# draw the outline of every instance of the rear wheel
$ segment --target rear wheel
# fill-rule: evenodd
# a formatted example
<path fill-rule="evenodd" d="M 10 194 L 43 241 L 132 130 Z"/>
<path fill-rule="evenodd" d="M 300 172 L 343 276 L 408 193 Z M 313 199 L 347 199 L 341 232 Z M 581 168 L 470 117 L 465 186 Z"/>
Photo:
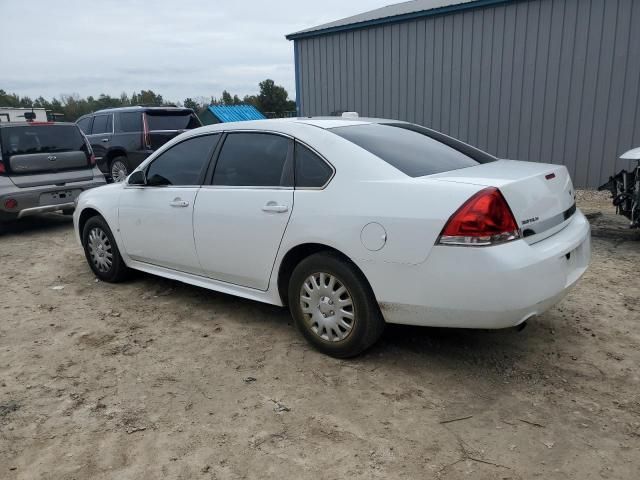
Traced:
<path fill-rule="evenodd" d="M 291 313 L 298 327 L 308 341 L 323 353 L 340 358 L 344 358 L 356 356 L 375 343 L 383 332 L 385 325 L 372 292 L 361 272 L 354 265 L 333 253 L 326 252 L 312 255 L 300 262 L 294 270 L 289 283 L 288 296 Z"/>
<path fill-rule="evenodd" d="M 121 257 L 111 231 L 106 222 L 102 217 L 94 216 L 87 221 L 83 229 L 82 239 L 86 258 L 95 275 L 101 280 L 109 282 L 118 282 L 123 280 L 127 277 L 128 269 Z"/>
<path fill-rule="evenodd" d="M 113 182 L 121 182 L 125 180 L 129 173 L 129 169 L 128 165 L 127 158 L 123 156 L 118 156 L 113 159 L 110 164 L 110 174 Z"/>

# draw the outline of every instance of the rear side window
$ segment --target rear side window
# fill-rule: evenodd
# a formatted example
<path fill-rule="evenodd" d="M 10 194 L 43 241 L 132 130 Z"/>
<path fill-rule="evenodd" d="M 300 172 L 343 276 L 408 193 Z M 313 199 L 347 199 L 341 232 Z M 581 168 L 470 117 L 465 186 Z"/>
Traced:
<path fill-rule="evenodd" d="M 285 137 L 277 135 L 262 133 L 231 133 L 228 134 L 220 152 L 215 169 L 213 180 L 213 185 L 260 187 L 279 187 L 292 186 L 293 169 L 292 162 L 288 160 L 291 141 Z"/>
<path fill-rule="evenodd" d="M 83 119 L 82 119 L 77 122 L 77 124 L 82 131 L 86 134 L 90 134 L 91 133 L 91 129 L 93 117 L 87 117 Z"/>
<path fill-rule="evenodd" d="M 112 115 L 99 115 L 95 116 L 92 129 L 92 134 L 112 133 Z"/>
<path fill-rule="evenodd" d="M 123 112 L 119 114 L 117 129 L 117 131 L 125 133 L 130 132 L 141 132 L 143 128 L 142 127 L 142 112 Z"/>
<path fill-rule="evenodd" d="M 0 129 L 2 142 L 2 157 L 6 159 L 15 155 L 19 155 L 41 153 L 57 153 L 75 151 L 82 151 L 87 153 L 88 149 L 83 136 L 78 128 L 74 125 L 44 125 L 40 126 L 24 126 L 8 127 Z"/>
<path fill-rule="evenodd" d="M 219 134 L 196 137 L 186 140 L 170 148 L 153 161 L 147 170 L 147 183 L 152 186 L 160 186 L 177 185 L 181 186 L 200 185 L 200 178 L 207 165 L 221 135 Z"/>
<path fill-rule="evenodd" d="M 328 164 L 312 151 L 300 143 L 296 142 L 295 147 L 295 182 L 296 188 L 321 188 L 327 183 L 333 174 L 333 170 Z"/>
<path fill-rule="evenodd" d="M 186 130 L 200 127 L 201 124 L 197 117 L 192 112 L 165 113 L 146 112 L 148 127 L 150 131 L 167 130 Z"/>
<path fill-rule="evenodd" d="M 428 130 L 417 126 L 400 124 L 363 124 L 350 126 L 333 128 L 330 131 L 352 142 L 373 154 L 409 176 L 416 177 L 428 175 L 474 166 L 484 162 L 474 158 L 428 135 Z M 490 156 L 479 151 L 485 158 Z"/>

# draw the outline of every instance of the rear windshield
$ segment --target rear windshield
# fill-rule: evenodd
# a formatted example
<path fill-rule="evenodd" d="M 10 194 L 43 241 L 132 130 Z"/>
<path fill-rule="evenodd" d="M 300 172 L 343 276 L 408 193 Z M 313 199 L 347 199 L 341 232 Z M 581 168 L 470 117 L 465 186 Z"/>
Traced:
<path fill-rule="evenodd" d="M 407 175 L 413 177 L 425 176 L 473 166 L 495 160 L 495 158 L 463 143 L 439 133 L 413 124 L 389 123 L 387 124 L 364 124 L 332 128 L 330 131 L 352 142 L 380 158 Z"/>
<path fill-rule="evenodd" d="M 160 130 L 183 130 L 197 128 L 202 125 L 194 113 L 190 112 L 180 112 L 172 113 L 166 112 L 146 112 L 149 131 Z"/>
<path fill-rule="evenodd" d="M 16 126 L 1 128 L 0 133 L 2 142 L 2 156 L 6 159 L 15 155 L 77 151 L 82 151 L 87 153 L 87 146 L 83 136 L 77 126 L 73 125 L 26 125 L 24 126 Z"/>

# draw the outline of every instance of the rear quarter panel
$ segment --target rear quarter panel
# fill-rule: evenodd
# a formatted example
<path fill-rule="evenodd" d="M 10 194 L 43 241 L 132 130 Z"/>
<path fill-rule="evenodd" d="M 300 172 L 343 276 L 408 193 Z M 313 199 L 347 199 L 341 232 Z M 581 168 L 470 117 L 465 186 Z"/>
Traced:
<path fill-rule="evenodd" d="M 319 152 L 335 167 L 335 176 L 323 190 L 295 189 L 293 211 L 280 248 L 274 271 L 277 272 L 283 257 L 293 248 L 304 243 L 319 243 L 335 248 L 351 259 L 365 274 L 378 298 L 379 293 L 390 287 L 389 282 L 397 284 L 404 274 L 415 269 L 427 259 L 446 221 L 462 204 L 482 187 L 475 185 L 434 181 L 427 177 L 411 178 L 370 153 L 329 131 L 305 125 L 303 129 L 290 133 Z M 377 251 L 367 249 L 361 239 L 362 229 L 371 222 L 379 223 L 386 231 L 386 244 Z"/>
<path fill-rule="evenodd" d="M 410 180 L 382 181 L 353 181 L 337 175 L 333 182 L 324 190 L 296 190 L 293 213 L 282 246 L 288 250 L 301 243 L 313 242 L 327 244 L 341 251 L 355 261 L 394 263 L 417 265 L 426 260 L 445 223 L 454 211 L 481 187 L 471 185 L 419 182 Z M 386 231 L 386 242 L 380 250 L 373 251 L 366 248 L 361 238 L 363 228 L 371 222 L 379 223 Z"/>
<path fill-rule="evenodd" d="M 414 265 L 424 262 L 449 216 L 467 199 L 482 187 L 474 185 L 432 181 L 427 177 L 413 178 L 406 175 L 371 153 L 327 130 L 303 124 L 299 129 L 291 131 L 292 135 L 315 149 L 335 168 L 335 175 L 329 184 L 322 190 L 295 189 L 293 212 L 284 237 L 281 250 L 287 251 L 299 244 L 314 242 L 326 244 L 341 251 L 357 262 L 378 262 Z M 361 235 L 364 226 L 373 222 L 380 224 L 386 232 L 386 244 L 375 252 L 364 247 Z"/>

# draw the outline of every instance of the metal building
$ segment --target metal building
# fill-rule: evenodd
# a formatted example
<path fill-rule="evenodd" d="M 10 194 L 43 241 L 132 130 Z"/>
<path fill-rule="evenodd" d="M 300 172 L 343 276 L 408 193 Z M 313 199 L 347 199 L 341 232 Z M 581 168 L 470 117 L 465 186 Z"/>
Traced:
<path fill-rule="evenodd" d="M 340 111 L 357 111 L 361 115 L 412 121 L 447 133 L 500 157 L 563 164 L 568 166 L 576 186 L 598 186 L 617 170 L 631 166 L 616 158 L 625 151 L 640 144 L 640 0 L 415 0 L 378 9 L 288 35 L 294 42 L 298 110 L 301 115 L 325 115 Z"/>

